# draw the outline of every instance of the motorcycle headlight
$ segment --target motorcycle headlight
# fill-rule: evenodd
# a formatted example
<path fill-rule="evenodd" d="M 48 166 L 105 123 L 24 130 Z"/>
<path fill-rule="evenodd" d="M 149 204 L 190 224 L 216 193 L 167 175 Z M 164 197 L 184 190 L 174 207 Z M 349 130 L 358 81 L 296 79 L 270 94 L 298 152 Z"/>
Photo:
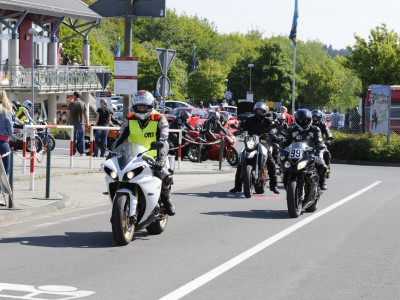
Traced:
<path fill-rule="evenodd" d="M 251 150 L 253 149 L 255 144 L 254 140 L 250 138 L 250 140 L 249 138 L 246 142 L 246 148 L 250 150 Z"/>
<path fill-rule="evenodd" d="M 130 180 L 141 173 L 143 171 L 144 167 L 142 166 L 140 167 L 139 167 L 125 173 L 123 177 L 123 181 L 128 181 Z"/>
<path fill-rule="evenodd" d="M 118 178 L 118 173 L 115 171 L 107 167 L 104 167 L 104 169 L 107 175 L 108 174 L 113 180 L 114 178 L 114 180 Z"/>
<path fill-rule="evenodd" d="M 289 161 L 287 161 L 284 163 L 284 167 L 287 169 L 291 167 L 291 165 Z"/>
<path fill-rule="evenodd" d="M 134 172 L 132 171 L 130 171 L 126 173 L 126 176 L 129 180 L 133 178 L 134 176 Z"/>
<path fill-rule="evenodd" d="M 304 169 L 302 168 L 306 167 L 307 161 L 302 161 L 298 163 L 297 168 L 299 170 Z"/>

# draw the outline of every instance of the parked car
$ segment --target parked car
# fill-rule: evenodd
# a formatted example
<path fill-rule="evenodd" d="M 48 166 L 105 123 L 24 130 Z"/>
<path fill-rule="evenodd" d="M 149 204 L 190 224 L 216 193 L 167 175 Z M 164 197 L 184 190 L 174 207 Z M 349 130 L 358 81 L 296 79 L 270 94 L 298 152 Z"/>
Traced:
<path fill-rule="evenodd" d="M 231 116 L 237 116 L 237 107 L 235 106 L 229 106 L 229 105 L 224 107 L 224 110 L 229 112 Z M 220 106 L 210 106 L 208 109 L 208 111 L 216 111 L 214 110 Z"/>
<path fill-rule="evenodd" d="M 189 103 L 181 101 L 173 100 L 166 100 L 165 103 L 165 108 L 169 108 L 173 110 L 174 109 L 184 107 L 195 107 Z M 158 103 L 159 108 L 163 109 L 163 103 L 164 102 L 160 101 Z"/>
<path fill-rule="evenodd" d="M 188 119 L 188 123 L 193 127 L 195 127 L 198 120 L 204 117 L 207 113 L 204 109 L 191 107 L 180 107 L 182 108 L 177 108 L 170 112 L 166 117 L 169 123 L 182 113 L 184 111 L 188 111 L 191 115 L 192 116 Z"/>

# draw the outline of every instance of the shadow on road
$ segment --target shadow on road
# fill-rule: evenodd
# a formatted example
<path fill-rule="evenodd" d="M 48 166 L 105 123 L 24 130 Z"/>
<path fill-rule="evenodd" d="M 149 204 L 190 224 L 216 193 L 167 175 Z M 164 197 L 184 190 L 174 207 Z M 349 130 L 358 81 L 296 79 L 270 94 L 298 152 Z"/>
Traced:
<path fill-rule="evenodd" d="M 9 243 L 19 243 L 23 245 L 42 247 L 63 248 L 105 248 L 114 247 L 118 246 L 114 240 L 113 235 L 111 231 L 107 232 L 66 232 L 65 235 L 47 236 L 35 236 L 12 238 L 4 238 L 0 239 L 0 244 Z M 133 239 L 137 239 L 144 240 L 148 236 L 148 232 L 136 232 Z"/>
<path fill-rule="evenodd" d="M 202 213 L 200 214 L 209 215 L 219 215 L 231 217 L 242 218 L 266 219 L 288 219 L 288 212 L 285 210 L 274 210 L 276 211 L 268 210 L 252 210 L 248 211 L 226 211 L 210 212 Z"/>

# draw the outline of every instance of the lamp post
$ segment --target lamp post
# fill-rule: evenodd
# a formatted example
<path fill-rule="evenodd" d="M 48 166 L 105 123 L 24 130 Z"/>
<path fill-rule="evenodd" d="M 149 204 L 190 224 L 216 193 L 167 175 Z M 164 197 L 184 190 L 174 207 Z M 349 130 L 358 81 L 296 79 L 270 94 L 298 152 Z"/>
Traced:
<path fill-rule="evenodd" d="M 250 69 L 250 88 L 249 92 L 250 94 L 252 90 L 251 87 L 251 70 L 254 66 L 254 64 L 248 64 L 248 66 Z"/>
<path fill-rule="evenodd" d="M 41 32 L 41 31 L 39 28 L 33 27 L 28 30 L 28 31 L 32 36 L 32 41 L 31 45 L 32 49 L 31 68 L 32 66 L 31 75 L 31 100 L 33 107 L 31 113 L 32 120 L 34 117 L 34 36 L 35 36 Z"/>

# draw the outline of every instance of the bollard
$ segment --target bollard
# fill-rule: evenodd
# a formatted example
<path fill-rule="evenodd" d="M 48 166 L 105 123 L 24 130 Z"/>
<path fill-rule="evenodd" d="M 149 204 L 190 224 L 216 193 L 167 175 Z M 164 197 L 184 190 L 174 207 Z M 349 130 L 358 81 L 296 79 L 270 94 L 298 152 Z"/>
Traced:
<path fill-rule="evenodd" d="M 222 163 L 223 155 L 224 147 L 225 137 L 223 136 L 221 136 L 220 146 L 219 159 L 219 169 L 220 171 L 222 167 Z"/>
<path fill-rule="evenodd" d="M 9 164 L 9 182 L 10 188 L 13 194 L 13 184 L 14 162 L 14 148 L 11 148 Z M 14 206 L 13 199 L 11 195 L 9 195 L 9 208 L 15 208 Z"/>
<path fill-rule="evenodd" d="M 201 157 L 202 145 L 203 144 L 199 143 L 198 158 L 198 163 L 201 163 Z"/>
<path fill-rule="evenodd" d="M 46 146 L 48 146 L 48 130 L 46 127 L 45 132 L 45 143 L 44 147 L 45 147 L 47 152 L 46 171 L 46 196 L 44 196 L 48 199 L 50 195 L 50 176 L 51 158 L 51 147 L 50 149 Z"/>

